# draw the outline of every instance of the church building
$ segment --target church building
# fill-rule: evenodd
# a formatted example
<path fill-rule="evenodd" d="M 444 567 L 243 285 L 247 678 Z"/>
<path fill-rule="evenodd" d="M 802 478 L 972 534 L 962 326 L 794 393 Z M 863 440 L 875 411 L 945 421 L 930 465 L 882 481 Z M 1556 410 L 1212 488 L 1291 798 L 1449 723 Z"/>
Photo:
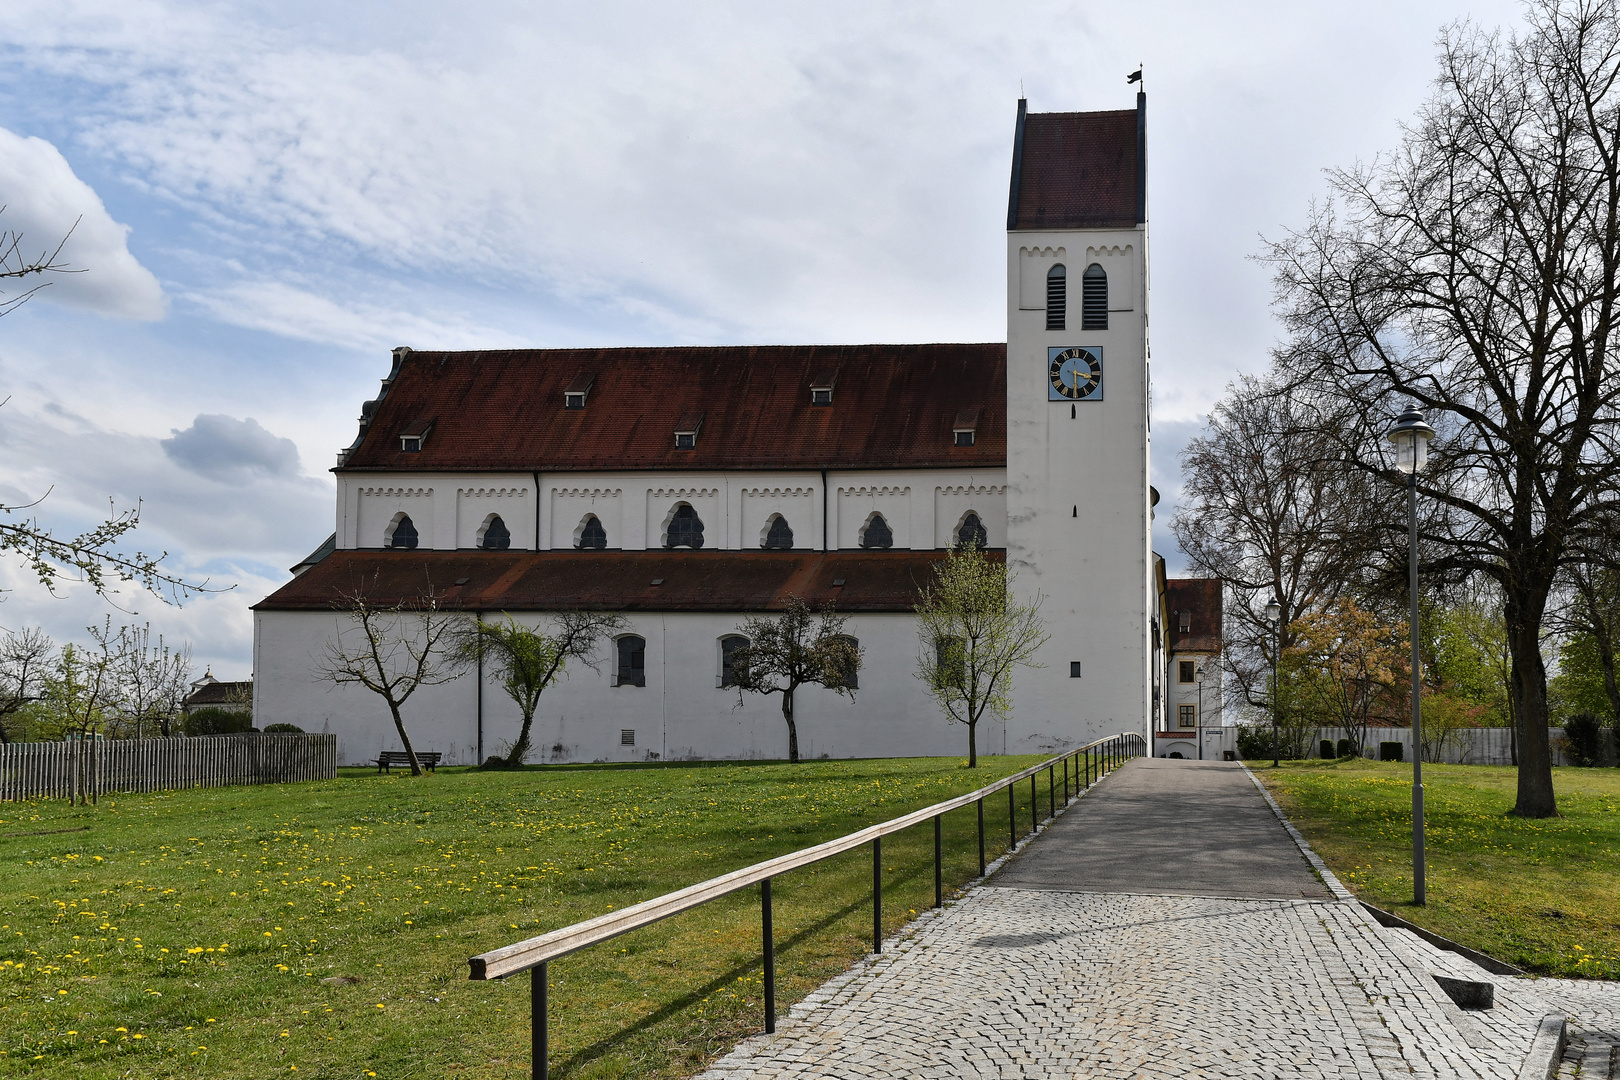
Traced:
<path fill-rule="evenodd" d="M 746 617 L 780 611 L 792 596 L 842 613 L 865 658 L 853 699 L 808 685 L 794 699 L 804 757 L 966 755 L 966 730 L 946 720 L 916 674 L 921 650 L 913 608 L 935 565 L 953 545 L 973 541 L 1008 563 L 1024 598 L 1039 594 L 1048 637 L 1035 668 L 1016 671 L 1009 718 L 980 724 L 979 749 L 990 754 L 1050 752 L 1111 733 L 1163 730 L 1164 626 L 1150 533 L 1146 96 L 1131 110 L 1032 114 L 1018 101 L 1007 213 L 1006 342 L 898 345 L 585 348 L 449 352 L 401 348 L 336 468 L 335 535 L 295 569 L 292 580 L 255 606 L 254 720 L 338 734 L 340 762 L 360 764 L 399 744 L 385 704 L 365 689 L 322 682 L 316 671 L 327 644 L 350 619 L 333 608 L 338 595 L 364 589 L 375 604 L 408 603 L 432 586 L 442 610 L 546 626 L 550 613 L 584 607 L 622 611 L 630 629 L 603 647 L 599 672 L 578 663 L 540 698 L 532 761 L 785 758 L 788 738 L 777 697 L 738 696 L 727 663 Z M 520 712 L 493 680 L 474 673 L 417 691 L 402 710 L 415 747 L 474 764 L 515 739 Z"/>

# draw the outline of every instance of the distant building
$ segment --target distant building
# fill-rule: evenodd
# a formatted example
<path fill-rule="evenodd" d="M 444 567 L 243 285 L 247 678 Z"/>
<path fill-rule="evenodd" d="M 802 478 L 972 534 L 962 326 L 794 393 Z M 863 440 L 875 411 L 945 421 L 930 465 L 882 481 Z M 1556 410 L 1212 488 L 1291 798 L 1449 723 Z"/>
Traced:
<path fill-rule="evenodd" d="M 229 682 L 216 680 L 208 669 L 203 677 L 191 683 L 192 691 L 181 703 L 182 716 L 189 716 L 195 711 L 202 708 L 218 708 L 246 712 L 251 711 L 253 690 L 252 680 Z"/>
<path fill-rule="evenodd" d="M 1155 757 L 1220 758 L 1222 750 L 1231 749 L 1231 733 L 1223 724 L 1221 662 L 1223 622 L 1223 591 L 1220 579 L 1204 579 L 1166 579 L 1161 605 L 1165 639 L 1164 706 L 1155 736 Z"/>

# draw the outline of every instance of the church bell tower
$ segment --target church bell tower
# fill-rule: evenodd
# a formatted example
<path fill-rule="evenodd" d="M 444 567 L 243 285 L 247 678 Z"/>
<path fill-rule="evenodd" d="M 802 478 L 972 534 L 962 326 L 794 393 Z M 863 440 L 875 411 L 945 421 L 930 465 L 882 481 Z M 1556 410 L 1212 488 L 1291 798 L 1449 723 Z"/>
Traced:
<path fill-rule="evenodd" d="M 1150 525 L 1146 97 L 1138 93 L 1135 110 L 1028 114 L 1025 100 L 1018 101 L 1008 214 L 1007 461 L 1008 564 L 1018 575 L 1015 589 L 1026 600 L 1039 591 L 1048 639 L 1038 658 L 1045 667 L 1016 671 L 1006 749 L 1011 753 L 1045 752 L 1122 731 L 1140 732 L 1151 741 L 1152 565 Z"/>

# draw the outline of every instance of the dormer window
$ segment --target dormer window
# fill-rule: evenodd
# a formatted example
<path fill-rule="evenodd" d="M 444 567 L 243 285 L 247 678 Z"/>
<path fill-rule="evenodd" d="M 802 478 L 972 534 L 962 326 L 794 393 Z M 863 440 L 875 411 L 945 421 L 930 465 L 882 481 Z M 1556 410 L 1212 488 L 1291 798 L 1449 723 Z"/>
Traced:
<path fill-rule="evenodd" d="M 585 407 L 585 403 L 589 392 L 594 382 L 594 375 L 589 373 L 579 373 L 564 390 L 564 404 L 566 410 L 581 410 Z"/>
<path fill-rule="evenodd" d="M 675 430 L 675 445 L 677 449 L 694 449 L 696 437 L 701 428 L 704 417 L 704 413 L 690 413 L 682 416 Z"/>
<path fill-rule="evenodd" d="M 817 374 L 812 380 L 810 385 L 811 395 L 811 405 L 816 406 L 831 406 L 833 398 L 833 391 L 836 380 L 836 371 L 824 371 Z"/>
<path fill-rule="evenodd" d="M 420 452 L 432 427 L 432 421 L 416 421 L 406 425 L 400 430 L 399 435 L 402 452 Z"/>
<path fill-rule="evenodd" d="M 968 408 L 962 410 L 958 413 L 953 426 L 954 445 L 958 447 L 970 447 L 975 444 L 976 426 L 979 413 L 978 408 Z"/>

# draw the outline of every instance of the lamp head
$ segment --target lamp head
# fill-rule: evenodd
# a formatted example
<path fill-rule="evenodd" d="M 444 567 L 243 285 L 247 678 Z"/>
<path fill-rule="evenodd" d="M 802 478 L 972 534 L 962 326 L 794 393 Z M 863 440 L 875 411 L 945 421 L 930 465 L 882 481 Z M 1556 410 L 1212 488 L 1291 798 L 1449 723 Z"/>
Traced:
<path fill-rule="evenodd" d="M 1434 429 L 1427 424 L 1423 412 L 1414 405 L 1409 406 L 1399 417 L 1395 426 L 1389 431 L 1388 436 L 1395 449 L 1397 470 L 1409 475 L 1421 472 L 1426 466 L 1428 444 L 1435 434 Z"/>
<path fill-rule="evenodd" d="M 1275 624 L 1280 620 L 1281 612 L 1280 605 L 1274 597 L 1267 605 L 1264 610 L 1264 616 L 1268 622 Z"/>

